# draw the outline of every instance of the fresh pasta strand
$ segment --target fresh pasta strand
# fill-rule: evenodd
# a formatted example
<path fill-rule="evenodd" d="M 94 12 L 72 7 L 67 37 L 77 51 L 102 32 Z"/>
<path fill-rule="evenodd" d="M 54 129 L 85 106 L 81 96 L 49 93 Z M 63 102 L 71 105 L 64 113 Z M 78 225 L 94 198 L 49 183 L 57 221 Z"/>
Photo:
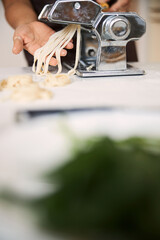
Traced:
<path fill-rule="evenodd" d="M 72 28 L 63 36 L 63 40 L 62 37 L 59 39 L 59 43 L 57 47 L 53 50 L 47 58 L 44 71 L 44 74 L 46 74 L 48 70 L 49 63 L 51 59 L 51 58 L 53 55 L 54 52 L 58 61 L 58 72 L 56 73 L 60 73 L 62 69 L 61 62 L 60 53 L 61 51 L 69 42 L 73 36 L 75 33 L 76 29 L 72 29 Z M 69 33 L 72 37 L 69 37 L 68 38 Z"/>
<path fill-rule="evenodd" d="M 58 70 L 55 76 L 54 74 L 52 78 L 56 78 L 58 75 L 58 79 L 60 80 L 60 76 L 59 76 L 62 70 L 61 58 L 60 53 L 63 48 L 68 44 L 73 37 L 77 30 L 77 39 L 76 50 L 75 63 L 74 68 L 69 71 L 66 77 L 67 77 L 74 74 L 77 67 L 80 53 L 80 47 L 79 49 L 80 43 L 80 25 L 74 24 L 70 24 L 60 31 L 55 33 L 51 36 L 46 44 L 35 52 L 34 57 L 34 63 L 32 69 L 37 74 L 47 74 L 48 72 L 49 63 L 54 54 L 55 55 L 58 62 Z M 63 75 L 63 81 L 64 79 L 64 73 Z M 49 77 L 51 80 L 51 75 Z M 37 62 L 37 67 L 36 65 Z"/>
<path fill-rule="evenodd" d="M 58 70 L 57 74 L 58 74 L 62 71 L 62 67 L 60 53 L 63 48 L 69 43 L 75 33 L 77 29 L 71 29 L 71 33 L 70 31 L 72 37 L 68 38 L 68 36 L 66 36 L 66 38 L 63 44 L 56 52 L 56 57 L 58 61 Z"/>
<path fill-rule="evenodd" d="M 49 63 L 52 57 L 56 52 L 56 51 L 60 49 L 61 45 L 61 44 L 65 43 L 66 39 L 67 39 L 68 35 L 71 31 L 71 30 L 67 28 L 68 29 L 64 29 L 64 31 L 62 31 L 60 35 L 56 40 L 55 42 L 53 38 L 53 41 L 51 37 L 51 39 L 52 41 L 48 47 L 51 49 L 49 50 L 54 49 L 49 53 L 50 54 L 46 56 L 46 52 L 45 54 L 46 49 L 44 47 L 44 61 L 45 61 L 44 66 L 44 74 L 47 74 L 48 70 Z M 54 36 L 54 35 L 55 34 L 51 35 Z M 55 45 L 55 47 L 52 46 Z M 45 60 L 46 59 L 46 62 Z"/>
<path fill-rule="evenodd" d="M 78 63 L 80 55 L 80 44 L 81 30 L 80 25 L 78 25 L 77 28 L 77 37 L 76 52 L 75 63 L 74 68 L 69 71 L 68 74 L 70 75 L 75 74 L 75 71 L 78 65 Z"/>

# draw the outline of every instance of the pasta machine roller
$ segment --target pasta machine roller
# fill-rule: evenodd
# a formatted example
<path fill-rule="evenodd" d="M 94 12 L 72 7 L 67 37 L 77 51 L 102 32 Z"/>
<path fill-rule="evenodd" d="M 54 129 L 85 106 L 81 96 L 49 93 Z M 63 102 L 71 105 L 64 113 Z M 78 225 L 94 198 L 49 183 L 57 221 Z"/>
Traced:
<path fill-rule="evenodd" d="M 126 53 L 126 46 L 129 41 L 137 40 L 146 32 L 146 24 L 144 20 L 135 13 L 131 12 L 103 12 L 101 6 L 92 0 L 77 0 L 79 1 L 71 0 L 58 0 L 53 4 L 47 4 L 42 10 L 39 16 L 39 20 L 53 23 L 68 24 L 80 24 L 82 29 L 81 34 L 80 59 L 76 72 L 78 76 L 85 77 L 107 76 L 128 75 L 140 75 L 144 74 L 144 71 L 127 64 Z"/>

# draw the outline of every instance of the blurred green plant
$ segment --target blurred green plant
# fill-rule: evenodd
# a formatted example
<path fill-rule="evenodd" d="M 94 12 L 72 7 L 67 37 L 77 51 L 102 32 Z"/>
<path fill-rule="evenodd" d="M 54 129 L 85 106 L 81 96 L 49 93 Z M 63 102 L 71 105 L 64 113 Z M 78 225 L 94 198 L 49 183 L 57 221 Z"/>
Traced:
<path fill-rule="evenodd" d="M 34 204 L 44 225 L 48 228 L 73 233 L 80 233 L 97 236 L 104 236 L 104 239 L 111 239 L 111 237 L 118 236 L 116 239 L 152 239 L 160 239 L 160 141 L 140 138 L 132 138 L 120 141 L 113 140 L 106 137 L 88 140 L 83 143 L 80 148 L 76 150 L 72 157 L 64 165 L 57 169 L 50 172 L 47 176 L 47 180 L 52 184 L 56 185 L 56 190 L 49 194 L 34 202 Z"/>

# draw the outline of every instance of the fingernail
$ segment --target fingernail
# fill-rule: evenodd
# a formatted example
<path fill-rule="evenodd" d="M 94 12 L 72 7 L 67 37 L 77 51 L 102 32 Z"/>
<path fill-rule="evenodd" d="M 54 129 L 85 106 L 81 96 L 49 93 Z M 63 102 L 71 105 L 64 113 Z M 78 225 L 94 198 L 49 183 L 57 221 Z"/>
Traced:
<path fill-rule="evenodd" d="M 61 53 L 64 57 L 65 55 L 66 57 L 67 51 L 63 49 L 61 52 Z"/>
<path fill-rule="evenodd" d="M 21 37 L 19 36 L 15 36 L 13 40 L 15 41 L 17 39 L 21 41 L 23 41 Z"/>
<path fill-rule="evenodd" d="M 53 58 L 51 59 L 49 64 L 53 66 L 55 66 L 59 63 L 58 62 L 55 58 Z"/>
<path fill-rule="evenodd" d="M 67 46 L 67 47 L 72 48 L 73 47 L 73 43 L 69 42 Z"/>
<path fill-rule="evenodd" d="M 17 50 L 15 46 L 12 50 L 13 54 L 17 54 Z"/>

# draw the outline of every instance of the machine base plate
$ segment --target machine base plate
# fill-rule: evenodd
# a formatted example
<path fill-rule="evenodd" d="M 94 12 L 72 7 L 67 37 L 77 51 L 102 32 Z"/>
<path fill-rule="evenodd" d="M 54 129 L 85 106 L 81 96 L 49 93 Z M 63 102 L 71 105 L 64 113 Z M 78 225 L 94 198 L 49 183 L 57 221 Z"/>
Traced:
<path fill-rule="evenodd" d="M 93 77 L 101 77 L 118 76 L 125 76 L 140 75 L 144 75 L 145 73 L 145 71 L 134 67 L 128 64 L 127 65 L 127 69 L 125 70 L 117 70 L 111 71 L 107 70 L 101 71 L 103 70 L 95 71 L 89 71 L 77 69 L 76 72 L 76 74 L 80 77 L 88 78 Z"/>

